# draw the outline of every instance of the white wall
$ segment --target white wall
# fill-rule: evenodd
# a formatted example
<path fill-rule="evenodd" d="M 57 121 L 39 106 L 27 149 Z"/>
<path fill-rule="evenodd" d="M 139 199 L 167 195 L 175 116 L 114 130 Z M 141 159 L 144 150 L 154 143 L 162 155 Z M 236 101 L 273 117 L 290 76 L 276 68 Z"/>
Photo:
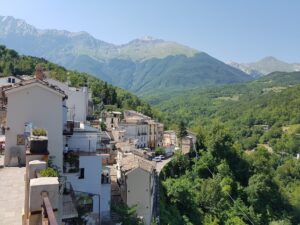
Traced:
<path fill-rule="evenodd" d="M 79 161 L 79 168 L 84 168 L 85 170 L 84 175 L 84 179 L 79 179 L 77 174 L 66 174 L 67 180 L 71 183 L 74 190 L 77 191 L 86 192 L 95 194 L 99 194 L 101 197 L 100 204 L 101 204 L 100 208 L 102 213 L 109 211 L 110 207 L 109 205 L 110 199 L 110 185 L 104 186 L 104 190 L 102 191 L 101 179 L 102 169 L 102 156 L 80 156 Z M 95 213 L 99 213 L 99 206 L 98 197 L 94 197 L 94 202 L 93 209 Z"/>
<path fill-rule="evenodd" d="M 62 124 L 63 116 L 62 97 L 53 91 L 46 88 L 42 87 L 35 83 L 34 85 L 20 87 L 18 91 L 7 93 L 8 98 L 7 113 L 7 126 L 10 129 L 6 131 L 6 146 L 5 165 L 9 165 L 9 152 L 11 148 L 17 148 L 21 150 L 25 159 L 25 147 L 23 146 L 17 145 L 17 134 L 24 134 L 24 126 L 25 122 L 32 122 L 34 127 L 43 128 L 47 130 L 48 134 L 48 150 L 51 156 L 55 156 L 54 162 L 58 167 L 62 168 L 63 160 L 63 137 L 62 132 L 63 128 Z"/>
<path fill-rule="evenodd" d="M 77 88 L 70 87 L 66 84 L 52 79 L 45 80 L 51 84 L 52 84 L 57 86 L 65 92 L 68 96 L 67 102 L 68 112 L 68 120 L 74 121 L 73 120 L 73 115 L 75 115 L 74 120 L 75 121 L 86 121 L 86 117 L 88 113 L 88 102 L 89 96 L 87 87 L 79 88 L 75 89 Z"/>
<path fill-rule="evenodd" d="M 132 206 L 136 204 L 138 205 L 137 210 L 138 217 L 139 216 L 143 216 L 146 225 L 150 225 L 151 223 L 152 211 L 152 203 L 153 201 L 151 192 L 153 181 L 152 182 L 152 177 L 150 173 L 140 168 L 136 168 L 127 174 L 127 182 L 126 180 L 127 188 L 127 202 L 128 206 Z M 154 193 L 154 188 L 153 191 Z"/>
<path fill-rule="evenodd" d="M 133 138 L 138 140 L 137 145 L 137 147 L 148 147 L 148 136 L 149 138 L 148 124 L 138 124 L 124 123 L 120 125 L 121 128 L 125 130 L 125 131 L 124 135 L 125 139 Z M 142 135 L 138 136 L 138 133 L 146 133 L 146 135 Z"/>
<path fill-rule="evenodd" d="M 68 137 L 67 141 L 69 149 L 70 150 L 78 151 L 95 152 L 97 147 L 97 142 L 99 139 L 99 133 L 83 132 L 77 132 L 75 131 L 72 136 Z"/>
<path fill-rule="evenodd" d="M 101 189 L 101 217 L 106 216 L 108 216 L 109 218 L 110 210 L 111 192 L 111 184 L 102 184 Z"/>
<path fill-rule="evenodd" d="M 7 84 L 12 84 L 20 82 L 20 79 L 16 78 L 18 77 L 11 76 L 7 76 L 9 77 L 1 77 L 0 80 L 0 86 L 9 85 Z"/>

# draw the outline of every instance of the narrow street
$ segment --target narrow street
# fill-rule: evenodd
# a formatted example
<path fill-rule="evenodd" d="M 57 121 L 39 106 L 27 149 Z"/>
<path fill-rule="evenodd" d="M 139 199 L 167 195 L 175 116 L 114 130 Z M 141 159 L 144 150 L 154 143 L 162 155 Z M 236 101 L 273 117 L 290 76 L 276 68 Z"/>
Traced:
<path fill-rule="evenodd" d="M 160 173 L 163 168 L 167 163 L 171 161 L 172 157 L 169 158 L 161 161 L 162 162 L 157 162 L 156 165 L 156 170 L 158 174 Z"/>

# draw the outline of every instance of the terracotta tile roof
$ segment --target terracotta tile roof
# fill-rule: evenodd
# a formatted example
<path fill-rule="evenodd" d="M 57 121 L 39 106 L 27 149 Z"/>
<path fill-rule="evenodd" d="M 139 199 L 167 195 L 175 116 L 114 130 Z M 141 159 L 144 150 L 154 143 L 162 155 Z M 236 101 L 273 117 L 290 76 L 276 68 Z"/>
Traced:
<path fill-rule="evenodd" d="M 121 170 L 126 173 L 130 172 L 131 171 L 136 168 L 140 168 L 151 173 L 152 173 L 155 168 L 155 162 L 149 161 L 143 158 L 131 153 L 127 154 L 123 154 L 123 156 L 121 162 Z"/>

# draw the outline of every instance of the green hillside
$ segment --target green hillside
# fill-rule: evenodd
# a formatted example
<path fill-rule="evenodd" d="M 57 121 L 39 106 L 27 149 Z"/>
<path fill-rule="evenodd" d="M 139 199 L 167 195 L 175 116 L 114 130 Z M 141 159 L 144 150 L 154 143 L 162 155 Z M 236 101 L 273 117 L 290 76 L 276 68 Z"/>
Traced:
<path fill-rule="evenodd" d="M 182 91 L 167 91 L 146 96 L 143 98 L 151 104 L 160 108 L 164 111 L 171 113 L 180 114 L 178 111 L 182 112 L 186 111 L 187 114 L 181 117 L 188 119 L 190 124 L 192 124 L 193 118 L 199 116 L 210 116 L 215 112 L 221 110 L 225 105 L 229 105 L 230 108 L 232 104 L 240 104 L 244 102 L 248 102 L 249 100 L 266 96 L 281 92 L 288 88 L 300 83 L 300 72 L 285 73 L 279 72 L 275 72 L 256 80 L 246 83 L 229 85 L 204 89 L 194 89 L 181 92 Z M 201 110 L 204 110 L 202 115 Z"/>
<path fill-rule="evenodd" d="M 215 119 L 225 124 L 234 133 L 236 138 L 243 144 L 244 149 L 252 148 L 262 141 L 261 138 L 268 135 L 260 132 L 258 134 L 254 133 L 266 124 L 272 132 L 272 128 L 281 127 L 287 125 L 300 123 L 299 105 L 300 97 L 299 82 L 300 84 L 300 72 L 286 73 L 276 72 L 249 83 L 236 85 L 231 85 L 206 89 L 197 89 L 184 92 L 161 93 L 145 98 L 152 105 L 158 108 L 167 115 L 165 119 L 170 124 L 177 124 L 182 120 L 191 128 L 197 129 L 198 125 L 207 126 Z"/>
<path fill-rule="evenodd" d="M 157 95 L 154 101 L 164 112 L 171 124 L 183 121 L 197 134 L 196 150 L 191 152 L 188 156 L 176 155 L 161 174 L 161 196 L 160 200 L 161 224 L 184 225 L 200 224 L 209 225 L 296 225 L 300 223 L 300 161 L 296 159 L 296 154 L 300 152 L 300 73 L 274 73 L 255 81 L 245 84 L 227 86 L 205 90 L 193 90 L 182 95 L 173 92 L 174 96 L 159 102 Z"/>
<path fill-rule="evenodd" d="M 71 85 L 77 87 L 87 85 L 91 89 L 94 105 L 95 103 L 96 113 L 100 113 L 100 110 L 105 108 L 112 109 L 133 109 L 144 113 L 150 116 L 155 116 L 153 111 L 149 105 L 134 95 L 120 88 L 111 85 L 88 74 L 75 71 L 67 70 L 65 68 L 49 62 L 44 59 L 35 57 L 19 55 L 15 50 L 8 49 L 4 46 L 0 46 L 0 76 L 19 75 L 30 75 L 34 74 L 36 65 L 40 65 L 43 67 L 50 77 L 63 82 L 69 81 Z"/>
<path fill-rule="evenodd" d="M 226 84 L 238 83 L 248 81 L 252 79 L 251 77 L 246 75 L 242 72 L 223 63 L 205 53 L 198 53 L 194 56 L 188 57 L 184 55 L 168 56 L 162 59 L 155 58 L 141 61 L 134 61 L 130 59 L 112 59 L 101 62 L 87 55 L 72 57 L 61 61 L 69 68 L 73 68 L 79 71 L 86 71 L 110 83 L 143 96 L 154 93 L 158 91 L 171 90 L 183 90 L 198 87 L 203 87 Z"/>

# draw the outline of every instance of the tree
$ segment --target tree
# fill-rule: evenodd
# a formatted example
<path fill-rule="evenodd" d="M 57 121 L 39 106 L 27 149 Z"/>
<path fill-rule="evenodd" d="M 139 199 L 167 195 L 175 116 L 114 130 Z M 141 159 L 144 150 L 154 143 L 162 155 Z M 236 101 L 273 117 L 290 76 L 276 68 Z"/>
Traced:
<path fill-rule="evenodd" d="M 289 209 L 278 188 L 278 187 L 270 175 L 262 174 L 254 174 L 249 180 L 249 184 L 247 188 L 245 188 L 248 197 L 248 201 L 254 208 L 256 212 L 263 215 L 262 219 L 266 224 L 267 220 L 267 215 L 271 212 L 272 217 L 275 218 L 283 213 L 285 209 Z"/>
<path fill-rule="evenodd" d="M 177 136 L 182 139 L 184 137 L 188 134 L 186 126 L 184 122 L 182 121 L 180 121 L 178 128 L 178 132 Z"/>
<path fill-rule="evenodd" d="M 187 130 L 185 123 L 181 120 L 178 126 L 177 135 L 177 136 L 179 140 L 179 145 L 182 146 L 182 139 L 186 136 L 187 136 L 188 133 Z"/>
<path fill-rule="evenodd" d="M 165 155 L 166 152 L 164 148 L 160 147 L 157 147 L 155 150 L 155 155 L 157 156 L 161 155 Z"/>
<path fill-rule="evenodd" d="M 138 217 L 137 219 L 136 213 L 137 205 L 135 205 L 131 207 L 128 206 L 124 203 L 120 203 L 112 205 L 112 211 L 113 211 L 118 214 L 118 215 L 120 218 L 120 222 L 122 222 L 122 225 L 143 225 L 143 223 Z"/>
<path fill-rule="evenodd" d="M 102 131 L 106 131 L 107 127 L 105 123 L 102 121 L 101 120 L 100 126 Z"/>

